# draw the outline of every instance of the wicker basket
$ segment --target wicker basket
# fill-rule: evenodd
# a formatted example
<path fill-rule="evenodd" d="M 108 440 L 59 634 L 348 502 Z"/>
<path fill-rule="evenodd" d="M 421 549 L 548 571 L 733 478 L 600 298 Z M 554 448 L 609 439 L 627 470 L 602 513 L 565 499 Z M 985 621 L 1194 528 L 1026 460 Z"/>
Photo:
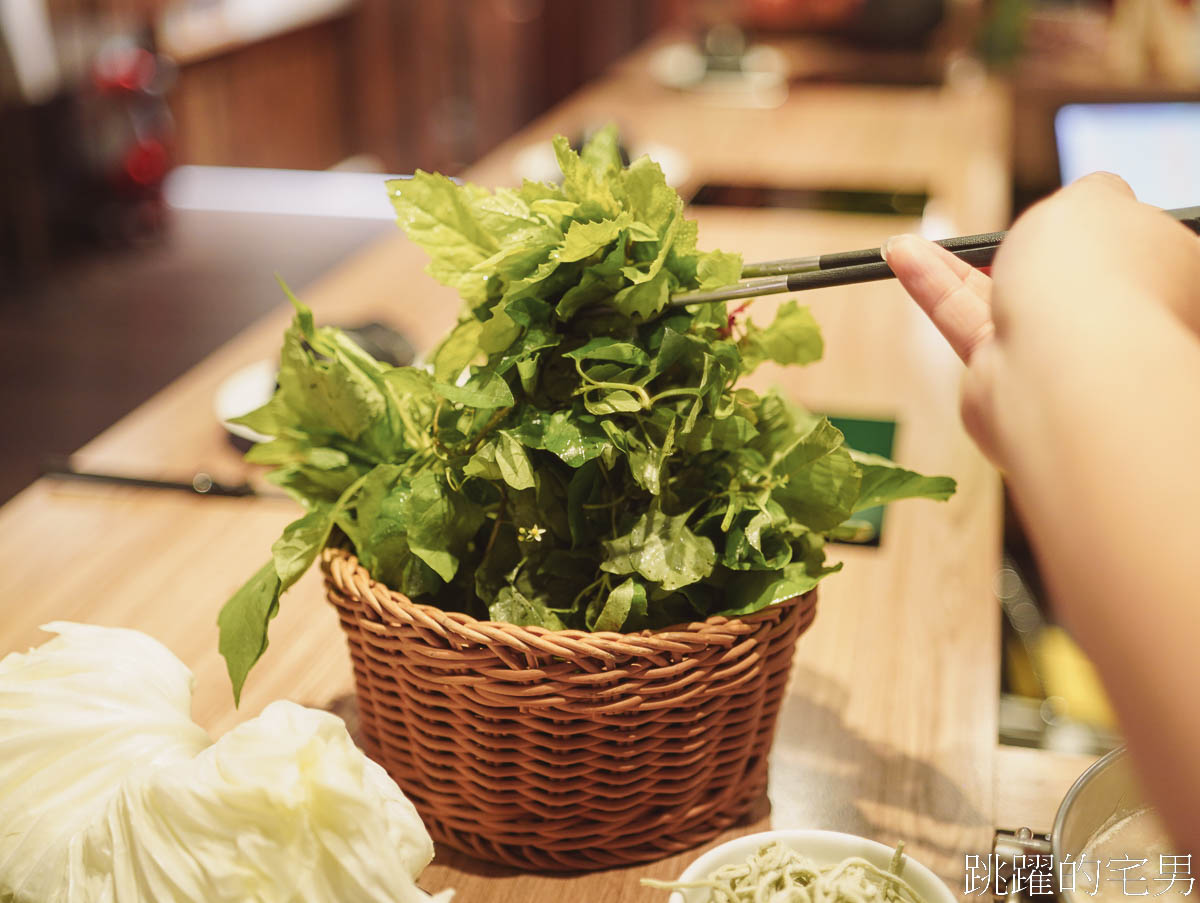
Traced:
<path fill-rule="evenodd" d="M 351 553 L 328 548 L 321 558 L 329 597 L 339 613 L 353 659 L 363 735 L 368 754 L 381 763 L 415 804 L 434 839 L 486 860 L 539 871 L 595 869 L 656 859 L 706 841 L 744 815 L 766 789 L 766 760 L 797 637 L 815 617 L 815 591 L 739 620 L 720 617 L 664 630 L 631 634 L 556 631 L 491 622 L 413 602 L 372 579 Z"/>

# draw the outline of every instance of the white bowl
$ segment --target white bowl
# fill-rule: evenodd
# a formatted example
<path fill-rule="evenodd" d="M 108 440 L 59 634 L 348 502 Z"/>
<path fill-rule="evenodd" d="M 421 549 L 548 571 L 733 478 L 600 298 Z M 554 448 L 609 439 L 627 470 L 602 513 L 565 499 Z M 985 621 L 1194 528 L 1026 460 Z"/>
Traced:
<path fill-rule="evenodd" d="M 679 881 L 701 881 L 722 866 L 747 861 L 762 847 L 773 841 L 779 841 L 822 865 L 831 865 L 850 857 L 860 857 L 883 869 L 890 864 L 895 849 L 871 840 L 844 833 L 821 830 L 777 830 L 743 836 L 720 845 L 699 857 L 680 875 Z M 905 854 L 902 876 L 925 903 L 958 903 L 958 899 L 940 879 L 926 867 Z M 672 892 L 669 903 L 705 903 L 708 892 L 706 888 Z"/>

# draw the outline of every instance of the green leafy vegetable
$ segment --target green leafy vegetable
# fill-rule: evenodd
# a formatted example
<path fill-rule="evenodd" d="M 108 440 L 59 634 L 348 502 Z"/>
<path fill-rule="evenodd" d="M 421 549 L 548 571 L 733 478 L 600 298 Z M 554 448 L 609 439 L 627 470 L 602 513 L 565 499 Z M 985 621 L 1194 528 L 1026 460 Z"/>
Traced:
<path fill-rule="evenodd" d="M 819 360 L 823 353 L 823 342 L 818 325 L 807 307 L 801 307 L 794 301 L 788 301 L 780 306 L 771 325 L 761 330 L 751 322 L 746 323 L 746 335 L 742 342 L 743 361 L 747 370 L 753 370 L 762 360 L 771 360 L 784 365 L 805 365 Z"/>
<path fill-rule="evenodd" d="M 220 633 L 219 650 L 226 660 L 236 704 L 240 699 L 241 689 L 250 670 L 267 648 L 267 624 L 278 612 L 281 585 L 273 561 L 267 561 L 234 595 L 223 607 L 218 619 Z"/>
<path fill-rule="evenodd" d="M 944 501 L 952 496 L 956 488 L 955 481 L 947 477 L 927 477 L 900 467 L 893 462 L 881 456 L 852 451 L 851 456 L 863 474 L 859 495 L 854 507 L 855 512 L 868 508 L 907 498 L 921 497 Z"/>
<path fill-rule="evenodd" d="M 253 448 L 247 458 L 276 468 L 269 477 L 304 504 L 307 512 L 284 531 L 268 564 L 232 598 L 221 615 L 222 645 L 236 690 L 263 649 L 278 599 L 330 541 L 350 545 L 373 576 L 413 598 L 479 617 L 553 629 L 638 630 L 716 614 L 748 614 L 812 588 L 840 566 L 825 564 L 824 540 L 861 508 L 914 496 L 944 499 L 954 490 L 952 479 L 917 475 L 881 458 L 856 455 L 829 421 L 792 407 L 778 395 L 737 387 L 738 379 L 766 360 L 786 365 L 814 362 L 824 351 L 819 329 L 808 310 L 789 300 L 766 326 L 735 318 L 721 304 L 668 308 L 671 293 L 732 283 L 742 273 L 739 255 L 697 250 L 696 228 L 657 165 L 644 158 L 622 168 L 614 130 L 599 132 L 580 153 L 555 140 L 563 184 L 527 183 L 491 192 L 423 172 L 388 185 L 401 225 L 430 254 L 430 274 L 459 291 L 465 303 L 458 323 L 429 357 L 430 369 L 389 367 L 370 358 L 336 329 L 317 327 L 301 303 L 285 337 L 277 390 L 270 402 L 241 421 L 274 439 Z"/>
<path fill-rule="evenodd" d="M 629 578 L 611 591 L 606 598 L 596 597 L 589 607 L 587 615 L 587 627 L 595 631 L 617 631 L 628 625 L 643 622 L 647 613 L 647 597 L 645 586 L 634 578 Z M 598 609 L 592 617 L 594 607 Z"/>
<path fill-rule="evenodd" d="M 496 408 L 512 405 L 514 401 L 513 394 L 504 379 L 491 370 L 480 368 L 462 386 L 437 383 L 434 388 L 439 395 L 455 403 L 478 408 Z"/>
<path fill-rule="evenodd" d="M 605 555 L 600 564 L 601 569 L 616 574 L 637 573 L 668 591 L 700 581 L 712 573 L 716 559 L 712 541 L 692 532 L 686 525 L 690 511 L 672 517 L 664 514 L 654 505 L 650 511 L 638 518 L 629 532 L 602 543 Z"/>

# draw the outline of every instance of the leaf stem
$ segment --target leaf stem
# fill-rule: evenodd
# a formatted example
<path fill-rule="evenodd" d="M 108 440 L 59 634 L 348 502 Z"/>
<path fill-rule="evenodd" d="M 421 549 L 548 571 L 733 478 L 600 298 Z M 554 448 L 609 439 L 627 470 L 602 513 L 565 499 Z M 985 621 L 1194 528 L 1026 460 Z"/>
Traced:
<path fill-rule="evenodd" d="M 513 405 L 496 411 L 484 426 L 480 432 L 473 438 L 467 449 L 467 454 L 473 454 L 484 438 L 498 426 L 509 413 L 513 410 Z"/>
<path fill-rule="evenodd" d="M 483 553 L 482 559 L 486 561 L 497 539 L 499 530 L 506 509 L 507 496 L 502 496 L 499 508 L 496 514 L 495 520 Z"/>
<path fill-rule="evenodd" d="M 432 449 L 439 458 L 446 460 L 449 453 L 449 451 L 442 443 L 439 436 L 440 416 L 443 406 L 444 400 L 440 395 L 436 403 L 432 419 L 431 429 L 433 446 Z"/>
<path fill-rule="evenodd" d="M 606 572 L 602 572 L 600 577 L 590 583 L 578 592 L 574 598 L 571 606 L 573 610 L 585 595 L 596 586 L 604 581 L 608 576 Z"/>
<path fill-rule="evenodd" d="M 639 397 L 641 407 L 646 410 L 650 409 L 652 405 L 650 396 L 642 386 L 630 383 L 619 383 L 595 380 L 584 372 L 580 360 L 574 360 L 575 367 L 579 375 L 590 385 L 581 387 L 576 394 L 584 394 L 590 391 L 601 389 L 623 390 L 631 392 Z"/>
<path fill-rule="evenodd" d="M 599 503 L 592 503 L 582 504 L 580 507 L 585 510 L 600 510 L 613 508 L 619 505 L 628 503 L 628 498 L 620 497 L 607 502 Z"/>
<path fill-rule="evenodd" d="M 653 396 L 650 400 L 651 405 L 656 404 L 663 399 L 668 397 L 680 395 L 685 395 L 697 397 L 701 394 L 700 390 L 693 388 L 678 388 L 676 389 L 667 389 L 660 392 Z"/>

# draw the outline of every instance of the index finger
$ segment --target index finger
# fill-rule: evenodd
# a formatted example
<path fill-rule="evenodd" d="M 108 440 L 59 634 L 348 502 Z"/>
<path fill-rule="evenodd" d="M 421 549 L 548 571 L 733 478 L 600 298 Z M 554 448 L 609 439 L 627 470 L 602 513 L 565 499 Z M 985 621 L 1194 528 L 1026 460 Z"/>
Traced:
<path fill-rule="evenodd" d="M 925 312 L 962 360 L 967 364 L 976 349 L 991 338 L 994 331 L 990 307 L 991 279 L 942 248 L 915 235 L 901 235 L 887 240 L 882 249 L 884 258 L 908 293 Z"/>

